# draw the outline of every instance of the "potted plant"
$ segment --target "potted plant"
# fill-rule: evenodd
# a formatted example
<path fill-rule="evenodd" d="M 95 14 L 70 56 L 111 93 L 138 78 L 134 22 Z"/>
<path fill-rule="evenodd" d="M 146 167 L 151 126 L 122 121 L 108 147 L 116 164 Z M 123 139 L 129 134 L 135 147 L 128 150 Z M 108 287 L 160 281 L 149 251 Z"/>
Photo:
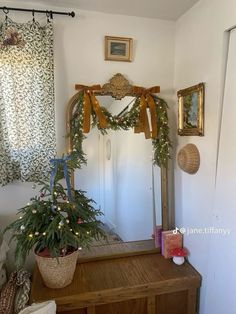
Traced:
<path fill-rule="evenodd" d="M 60 159 L 58 164 L 54 165 L 49 183 L 40 182 L 41 186 L 40 194 L 31 199 L 27 205 L 19 210 L 19 218 L 10 224 L 6 229 L 13 231 L 12 238 L 16 240 L 15 260 L 18 268 L 22 267 L 29 252 L 34 249 L 36 260 L 44 282 L 49 288 L 61 288 L 66 286 L 72 282 L 78 255 L 78 249 L 81 247 L 89 247 L 94 238 L 98 239 L 105 236 L 101 227 L 101 223 L 97 218 L 102 214 L 99 210 L 95 210 L 92 205 L 92 200 L 87 198 L 84 192 L 79 190 L 71 189 L 68 182 L 68 177 L 66 178 L 67 188 L 64 188 L 60 181 L 63 177 L 64 170 L 67 165 L 65 160 Z"/>

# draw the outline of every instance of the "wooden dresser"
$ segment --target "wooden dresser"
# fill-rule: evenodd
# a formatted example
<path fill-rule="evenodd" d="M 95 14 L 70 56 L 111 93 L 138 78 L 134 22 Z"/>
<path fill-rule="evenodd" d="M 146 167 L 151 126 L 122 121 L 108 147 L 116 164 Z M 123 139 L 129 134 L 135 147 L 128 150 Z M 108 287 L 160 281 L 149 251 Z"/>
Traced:
<path fill-rule="evenodd" d="M 197 314 L 197 292 L 201 282 L 201 277 L 195 269 L 190 264 L 186 263 L 181 266 L 177 266 L 170 260 L 166 260 L 159 254 L 150 254 L 148 255 L 143 255 L 111 259 L 101 260 L 78 264 L 72 284 L 65 288 L 61 289 L 50 289 L 44 286 L 37 267 L 34 272 L 31 294 L 31 302 L 38 302 L 53 299 L 57 302 L 58 313 L 77 314 L 186 314 Z"/>

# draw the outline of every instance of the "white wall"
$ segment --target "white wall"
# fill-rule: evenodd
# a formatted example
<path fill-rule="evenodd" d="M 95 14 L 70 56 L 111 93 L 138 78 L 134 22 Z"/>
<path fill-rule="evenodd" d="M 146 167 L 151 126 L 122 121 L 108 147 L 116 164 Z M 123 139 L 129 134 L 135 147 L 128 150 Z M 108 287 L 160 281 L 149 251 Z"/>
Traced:
<path fill-rule="evenodd" d="M 82 11 L 76 11 L 76 18 L 56 16 L 54 20 L 55 26 L 55 68 L 56 114 L 57 148 L 59 153 L 65 152 L 65 140 L 63 137 L 65 133 L 65 111 L 68 100 L 74 93 L 74 87 L 75 83 L 89 84 L 106 83 L 115 73 L 119 72 L 126 75 L 129 80 L 137 85 L 148 87 L 160 84 L 163 98 L 171 100 L 173 88 L 174 54 L 174 23 L 166 21 L 151 19 Z M 30 184 L 13 183 L 4 188 L 0 188 L 0 227 L 4 225 L 15 215 L 16 209 L 24 205 L 28 200 L 30 196 L 35 194 Z M 104 61 L 104 35 L 131 37 L 134 39 L 134 61 L 130 63 L 124 62 L 120 62 Z M 26 21 L 31 19 L 31 15 L 23 13 L 14 14 L 10 12 L 10 17 L 17 21 Z M 6 5 L 13 6 L 19 6 L 18 1 L 8 1 Z M 25 7 L 39 7 L 34 1 L 30 5 L 28 1 Z M 43 20 L 42 16 L 38 17 L 36 13 L 36 19 Z M 21 0 L 20 6 L 25 6 Z M 64 10 L 69 11 L 68 7 Z M 5 2 L 0 4 L 4 6 Z"/>
<path fill-rule="evenodd" d="M 201 157 L 201 163 L 199 171 L 196 175 L 189 175 L 181 171 L 175 164 L 175 210 L 176 226 L 181 227 L 193 227 L 200 228 L 216 226 L 226 227 L 225 220 L 221 220 L 223 215 L 219 216 L 215 206 L 215 181 L 217 162 L 221 114 L 223 93 L 227 40 L 227 36 L 224 32 L 229 28 L 236 25 L 236 0 L 200 0 L 194 7 L 178 20 L 176 24 L 175 53 L 175 91 L 202 82 L 206 82 L 205 113 L 205 137 L 176 137 L 176 144 L 177 150 L 188 142 L 196 144 L 199 149 Z M 217 313 L 232 313 L 232 306 L 227 310 L 226 300 L 231 302 L 235 308 L 234 288 L 230 280 L 227 271 L 234 272 L 233 268 L 228 269 L 227 263 L 218 265 L 218 268 L 213 265 L 218 256 L 217 251 L 223 250 L 223 252 L 229 250 L 235 258 L 235 251 L 233 247 L 236 238 L 232 234 L 224 242 L 225 247 L 221 247 L 218 242 L 219 238 L 213 235 L 193 235 L 185 236 L 185 245 L 191 250 L 189 260 L 203 276 L 203 286 L 201 290 L 201 314 Z M 226 299 L 226 289 L 223 288 L 228 285 L 232 294 Z M 234 219 L 233 208 L 231 208 L 231 214 L 227 215 L 228 220 Z M 212 286 L 217 294 L 211 293 Z M 220 310 L 224 304 L 224 312 Z M 219 286 L 219 278 L 221 278 L 221 283 Z M 177 100 L 176 102 L 176 113 L 177 111 Z M 224 194 L 224 189 L 220 193 Z"/>

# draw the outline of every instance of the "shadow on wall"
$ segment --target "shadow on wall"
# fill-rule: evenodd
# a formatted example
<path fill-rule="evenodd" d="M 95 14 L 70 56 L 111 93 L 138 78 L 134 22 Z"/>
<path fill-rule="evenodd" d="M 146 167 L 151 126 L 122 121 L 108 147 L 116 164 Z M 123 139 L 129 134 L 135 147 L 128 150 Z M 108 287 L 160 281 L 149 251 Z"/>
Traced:
<path fill-rule="evenodd" d="M 17 218 L 17 210 L 21 208 L 27 204 L 32 196 L 37 195 L 39 188 L 32 189 L 32 183 L 28 182 L 29 183 L 24 183 L 15 181 L 15 182 L 9 184 L 5 186 L 0 188 L 0 229 L 1 231 L 8 225 Z M 10 245 L 10 251 L 8 252 L 7 265 L 8 270 L 11 271 L 15 269 L 14 260 L 14 256 L 15 246 L 13 241 Z M 29 270 L 32 270 L 34 264 L 31 256 L 27 261 L 25 268 Z M 4 237 L 8 243 L 10 238 L 10 234 L 6 234 Z"/>

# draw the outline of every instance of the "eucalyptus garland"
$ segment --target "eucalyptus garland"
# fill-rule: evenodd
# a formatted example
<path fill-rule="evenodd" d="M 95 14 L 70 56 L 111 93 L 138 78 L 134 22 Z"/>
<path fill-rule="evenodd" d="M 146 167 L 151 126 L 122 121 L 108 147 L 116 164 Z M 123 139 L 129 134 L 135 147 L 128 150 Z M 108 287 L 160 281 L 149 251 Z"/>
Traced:
<path fill-rule="evenodd" d="M 171 146 L 169 136 L 169 131 L 167 109 L 168 107 L 166 102 L 162 99 L 156 96 L 152 95 L 155 102 L 157 115 L 157 138 L 152 139 L 153 151 L 154 155 L 153 158 L 153 162 L 155 165 L 167 167 L 168 161 L 170 157 L 170 148 Z M 81 168 L 82 164 L 86 164 L 87 160 L 82 145 L 83 141 L 86 137 L 83 133 L 83 119 L 84 115 L 83 104 L 84 93 L 82 90 L 78 95 L 78 99 L 70 122 L 71 124 L 71 132 L 67 135 L 71 137 L 73 149 L 71 153 L 71 158 L 70 165 L 72 169 Z M 92 110 L 92 127 L 97 126 L 98 130 L 103 134 L 106 134 L 108 130 L 128 130 L 135 127 L 139 121 L 140 107 L 140 97 L 137 97 L 131 109 L 120 116 L 113 116 L 105 107 L 101 107 L 102 111 L 106 118 L 107 122 L 107 128 L 105 129 L 99 127 L 96 114 Z"/>

